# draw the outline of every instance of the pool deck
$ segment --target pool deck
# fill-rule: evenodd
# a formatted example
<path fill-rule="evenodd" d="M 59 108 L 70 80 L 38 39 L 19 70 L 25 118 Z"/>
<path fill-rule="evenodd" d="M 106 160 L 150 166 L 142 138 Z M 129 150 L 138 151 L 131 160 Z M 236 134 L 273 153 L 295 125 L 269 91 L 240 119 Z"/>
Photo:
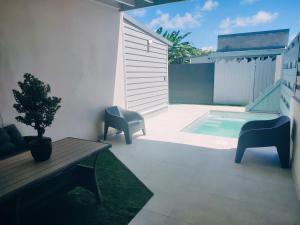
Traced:
<path fill-rule="evenodd" d="M 255 149 L 248 149 L 241 164 L 234 163 L 234 158 L 237 140 L 232 138 L 226 138 L 187 133 L 180 130 L 210 110 L 221 110 L 242 112 L 245 108 L 237 107 L 207 106 L 191 105 L 171 105 L 168 111 L 154 117 L 146 119 L 147 136 L 143 136 L 138 132 L 131 145 L 126 145 L 122 134 L 109 137 L 108 141 L 112 143 L 112 152 L 142 181 L 155 193 L 152 198 L 131 222 L 130 225 L 214 225 L 223 224 L 238 225 L 242 224 L 251 225 L 275 224 L 290 225 L 300 224 L 300 209 L 296 196 L 291 171 L 280 168 L 275 148 Z"/>

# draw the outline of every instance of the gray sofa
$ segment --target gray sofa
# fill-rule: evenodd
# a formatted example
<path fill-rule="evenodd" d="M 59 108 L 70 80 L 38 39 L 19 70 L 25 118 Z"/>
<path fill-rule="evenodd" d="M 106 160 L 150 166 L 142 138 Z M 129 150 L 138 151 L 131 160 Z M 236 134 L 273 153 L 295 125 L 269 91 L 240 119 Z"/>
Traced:
<path fill-rule="evenodd" d="M 17 154 L 28 150 L 29 148 L 28 147 L 29 143 L 33 137 L 34 136 L 22 136 L 18 129 L 17 128 L 14 124 L 11 124 L 0 128 L 0 159 L 4 159 Z"/>

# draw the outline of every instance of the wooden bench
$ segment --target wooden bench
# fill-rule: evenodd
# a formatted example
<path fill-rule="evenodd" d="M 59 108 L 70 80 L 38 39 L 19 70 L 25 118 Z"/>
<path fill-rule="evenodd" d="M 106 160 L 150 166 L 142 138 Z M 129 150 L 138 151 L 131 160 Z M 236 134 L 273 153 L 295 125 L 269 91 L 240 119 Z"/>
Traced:
<path fill-rule="evenodd" d="M 111 145 L 97 142 L 73 138 L 66 138 L 53 143 L 53 149 L 51 157 L 48 161 L 42 162 L 35 162 L 32 157 L 29 151 L 23 153 L 4 160 L 0 160 L 0 219 L 3 213 L 9 213 L 10 208 L 7 202 L 15 202 L 14 209 L 15 213 L 14 217 L 16 224 L 20 224 L 21 217 L 20 214 L 22 209 L 33 206 L 45 201 L 45 199 L 50 198 L 54 193 L 66 191 L 70 190 L 77 186 L 81 186 L 88 189 L 94 193 L 99 203 L 101 202 L 101 193 L 98 187 L 95 171 L 95 165 L 98 153 L 111 147 Z M 93 166 L 89 166 L 78 164 L 83 160 L 96 154 Z"/>

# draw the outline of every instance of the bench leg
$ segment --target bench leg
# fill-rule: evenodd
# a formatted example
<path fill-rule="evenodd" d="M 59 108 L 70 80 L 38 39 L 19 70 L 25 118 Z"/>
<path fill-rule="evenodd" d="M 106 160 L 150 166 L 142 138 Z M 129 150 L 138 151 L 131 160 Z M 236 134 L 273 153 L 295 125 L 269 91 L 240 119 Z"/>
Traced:
<path fill-rule="evenodd" d="M 76 172 L 76 178 L 78 186 L 84 187 L 94 193 L 97 199 L 97 203 L 101 204 L 103 199 L 102 200 L 102 195 L 100 190 L 98 187 L 95 171 L 95 168 L 93 167 L 82 165 L 77 165 Z"/>
<path fill-rule="evenodd" d="M 109 126 L 105 123 L 104 134 L 104 140 L 106 140 L 107 136 L 107 134 Z"/>

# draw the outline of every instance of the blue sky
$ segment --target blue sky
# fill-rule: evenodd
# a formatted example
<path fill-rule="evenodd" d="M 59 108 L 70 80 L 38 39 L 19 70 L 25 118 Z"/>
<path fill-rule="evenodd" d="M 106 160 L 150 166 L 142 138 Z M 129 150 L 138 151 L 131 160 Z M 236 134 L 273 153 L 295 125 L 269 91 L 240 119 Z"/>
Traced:
<path fill-rule="evenodd" d="M 193 32 L 187 39 L 197 47 L 207 49 L 212 48 L 216 48 L 217 44 L 217 35 L 222 34 L 257 31 L 290 28 L 290 39 L 300 32 L 300 0 L 188 0 L 181 2 L 173 3 L 141 9 L 130 11 L 127 13 L 132 17 L 148 26 L 154 30 L 161 26 L 170 30 L 182 30 L 183 33 L 188 32 Z"/>

